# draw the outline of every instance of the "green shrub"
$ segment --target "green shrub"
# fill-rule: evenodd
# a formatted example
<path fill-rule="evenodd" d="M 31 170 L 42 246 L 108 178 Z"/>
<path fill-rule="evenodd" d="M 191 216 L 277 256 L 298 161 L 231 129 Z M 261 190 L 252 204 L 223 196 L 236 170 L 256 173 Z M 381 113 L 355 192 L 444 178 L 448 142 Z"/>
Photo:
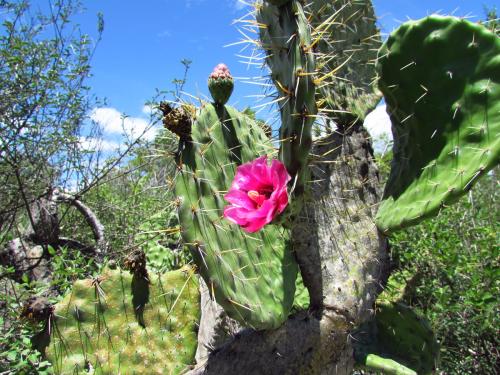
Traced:
<path fill-rule="evenodd" d="M 500 327 L 499 300 L 500 292 L 499 243 L 499 219 L 500 214 L 497 169 L 481 181 L 470 193 L 454 206 L 443 209 L 437 217 L 396 234 L 391 239 L 393 260 L 398 273 L 405 273 L 408 282 L 404 297 L 405 302 L 417 308 L 429 319 L 442 345 L 440 370 L 447 374 L 489 374 L 500 372 L 500 361 L 498 327 Z"/>

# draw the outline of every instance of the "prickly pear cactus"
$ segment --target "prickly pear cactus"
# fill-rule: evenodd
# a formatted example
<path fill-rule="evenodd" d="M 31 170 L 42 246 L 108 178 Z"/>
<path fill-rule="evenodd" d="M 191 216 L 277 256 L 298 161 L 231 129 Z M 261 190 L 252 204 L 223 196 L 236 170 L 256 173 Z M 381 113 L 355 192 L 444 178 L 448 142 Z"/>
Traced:
<path fill-rule="evenodd" d="M 222 105 L 226 104 L 230 97 L 234 87 L 233 78 L 228 68 L 225 64 L 221 63 L 216 66 L 213 71 L 210 75 L 208 81 L 208 85 L 209 89 L 215 104 Z"/>
<path fill-rule="evenodd" d="M 264 131 L 251 119 L 231 107 L 205 104 L 197 114 L 192 128 L 191 141 L 181 141 L 181 152 L 178 158 L 179 174 L 176 178 L 175 191 L 178 197 L 178 211 L 183 241 L 190 249 L 210 292 L 230 317 L 245 325 L 258 329 L 276 328 L 286 320 L 293 304 L 298 267 L 287 244 L 289 231 L 277 225 L 268 225 L 256 233 L 246 233 L 236 225 L 223 218 L 223 210 L 227 203 L 223 197 L 229 188 L 239 165 L 275 151 Z"/>
<path fill-rule="evenodd" d="M 287 1 L 264 1 L 256 5 L 256 18 L 259 25 L 261 44 L 267 55 L 266 61 L 272 72 L 271 76 L 279 94 L 279 104 L 281 115 L 280 140 L 281 142 L 279 158 L 285 165 L 289 173 L 294 179 L 295 193 L 301 194 L 307 178 L 307 164 L 309 153 L 312 143 L 312 126 L 316 118 L 317 110 L 315 98 L 315 86 L 314 82 L 315 62 L 309 25 L 303 9 L 302 2 L 295 0 Z"/>
<path fill-rule="evenodd" d="M 376 106 L 382 94 L 376 92 L 373 82 L 376 75 L 375 66 L 377 52 L 381 45 L 380 33 L 376 26 L 376 18 L 371 1 L 334 0 L 314 0 L 306 7 L 307 15 L 312 28 L 312 35 L 316 59 L 317 71 L 317 90 L 316 97 L 320 113 L 324 111 L 324 116 L 334 120 L 340 126 L 347 127 L 358 119 L 363 120 L 368 112 Z"/>
<path fill-rule="evenodd" d="M 382 371 L 388 374 L 403 375 L 430 374 L 434 371 L 439 355 L 439 345 L 428 323 L 409 307 L 401 303 L 378 299 L 376 307 L 374 320 L 366 323 L 353 334 L 354 338 L 355 356 L 357 363 L 372 369 Z"/>
<path fill-rule="evenodd" d="M 440 346 L 428 322 L 420 316 L 410 307 L 401 302 L 408 282 L 411 282 L 408 274 L 404 272 L 391 275 L 384 290 L 377 298 L 374 318 L 365 323 L 353 333 L 354 338 L 355 358 L 357 363 L 368 368 L 388 374 L 401 375 L 432 374 L 438 361 Z"/>
<path fill-rule="evenodd" d="M 377 225 L 385 234 L 417 223 L 425 218 L 436 214 L 440 209 L 456 200 L 468 191 L 479 178 L 500 162 L 500 40 L 497 35 L 480 25 L 452 17 L 430 16 L 420 20 L 405 23 L 391 35 L 381 50 L 378 62 L 379 88 L 383 92 L 391 119 L 394 138 L 394 157 L 391 171 L 382 202 L 376 218 Z"/>
<path fill-rule="evenodd" d="M 75 282 L 72 292 L 55 306 L 55 315 L 52 325 L 52 335 L 51 342 L 46 352 L 56 374 L 94 373 L 99 374 L 166 374 L 178 374 L 193 362 L 196 349 L 197 337 L 196 331 L 200 313 L 198 283 L 193 270 L 187 267 L 180 270 L 168 272 L 162 275 L 152 273 L 141 276 L 117 269 L 106 269 L 99 277 Z M 132 267 L 143 262 L 139 260 L 136 264 L 128 264 Z"/>

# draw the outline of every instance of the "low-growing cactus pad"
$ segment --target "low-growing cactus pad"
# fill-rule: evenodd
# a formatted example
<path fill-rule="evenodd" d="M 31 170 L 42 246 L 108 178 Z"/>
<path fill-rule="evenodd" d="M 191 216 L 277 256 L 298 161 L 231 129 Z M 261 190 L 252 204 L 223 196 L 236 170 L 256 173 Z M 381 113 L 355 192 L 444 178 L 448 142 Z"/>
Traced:
<path fill-rule="evenodd" d="M 149 279 L 132 275 L 126 271 L 106 269 L 99 278 L 82 280 L 75 282 L 72 292 L 55 306 L 55 314 L 51 342 L 47 350 L 47 357 L 52 363 L 56 374 L 92 373 L 97 374 L 177 374 L 193 363 L 197 342 L 197 326 L 200 317 L 199 294 L 197 279 L 191 267 L 162 274 L 149 273 Z"/>

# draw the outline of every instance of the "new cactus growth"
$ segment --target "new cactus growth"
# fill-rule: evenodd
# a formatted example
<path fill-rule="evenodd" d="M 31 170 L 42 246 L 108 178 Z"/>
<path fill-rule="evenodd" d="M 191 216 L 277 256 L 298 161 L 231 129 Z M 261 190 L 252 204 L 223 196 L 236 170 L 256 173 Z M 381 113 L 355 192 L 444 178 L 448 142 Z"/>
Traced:
<path fill-rule="evenodd" d="M 47 358 L 52 362 L 55 374 L 68 374 L 92 372 L 96 374 L 146 374 L 159 373 L 178 374 L 193 362 L 196 349 L 196 331 L 199 318 L 199 296 L 198 285 L 193 269 L 188 267 L 160 275 L 149 272 L 148 280 L 144 279 L 145 270 L 142 266 L 144 258 L 137 253 L 127 262 L 131 269 L 137 271 L 132 275 L 119 269 L 105 269 L 98 278 L 76 281 L 71 293 L 55 306 L 52 323 L 51 342 L 46 350 Z"/>
<path fill-rule="evenodd" d="M 226 104 L 230 97 L 234 87 L 233 78 L 228 68 L 225 64 L 221 63 L 216 66 L 213 71 L 210 75 L 208 79 L 208 85 L 209 89 L 215 104 L 222 105 Z"/>
<path fill-rule="evenodd" d="M 467 192 L 480 177 L 500 162 L 500 58 L 500 40 L 497 35 L 480 25 L 452 17 L 430 16 L 420 20 L 405 23 L 389 37 L 379 53 L 378 70 L 380 75 L 379 86 L 385 97 L 392 124 L 394 139 L 394 156 L 391 172 L 376 219 L 377 225 L 385 234 L 414 224 L 437 213 L 441 208 L 451 203 Z"/>
<path fill-rule="evenodd" d="M 181 152 L 178 157 L 179 174 L 176 179 L 175 191 L 178 196 L 178 211 L 182 237 L 190 249 L 211 294 L 230 316 L 245 325 L 258 329 L 276 328 L 286 320 L 293 304 L 298 267 L 287 244 L 289 231 L 276 225 L 268 225 L 255 233 L 248 233 L 222 216 L 227 203 L 223 196 L 230 188 L 238 166 L 275 151 L 269 139 L 255 121 L 228 106 L 205 104 L 198 113 L 191 134 L 191 141 L 181 141 Z"/>

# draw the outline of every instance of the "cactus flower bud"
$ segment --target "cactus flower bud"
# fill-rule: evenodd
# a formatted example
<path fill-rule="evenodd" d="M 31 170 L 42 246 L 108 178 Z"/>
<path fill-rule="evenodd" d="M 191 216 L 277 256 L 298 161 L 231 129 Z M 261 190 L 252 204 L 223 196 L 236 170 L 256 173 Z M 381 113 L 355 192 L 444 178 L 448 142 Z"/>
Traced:
<path fill-rule="evenodd" d="M 213 99 L 216 104 L 224 105 L 229 99 L 233 90 L 234 85 L 232 76 L 228 68 L 225 64 L 221 63 L 215 67 L 213 71 L 210 75 L 208 79 L 208 87 Z"/>

